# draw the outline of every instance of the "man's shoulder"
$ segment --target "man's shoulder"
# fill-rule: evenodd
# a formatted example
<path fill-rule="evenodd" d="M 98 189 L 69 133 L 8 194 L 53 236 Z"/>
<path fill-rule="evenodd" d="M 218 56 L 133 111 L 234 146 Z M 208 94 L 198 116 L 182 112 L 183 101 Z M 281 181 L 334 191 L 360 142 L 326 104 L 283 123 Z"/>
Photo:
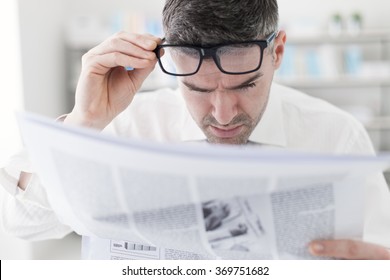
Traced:
<path fill-rule="evenodd" d="M 302 91 L 289 87 L 274 83 L 272 89 L 274 94 L 277 94 L 281 101 L 284 106 L 288 106 L 297 107 L 304 109 L 309 109 L 315 107 L 316 110 L 332 111 L 336 110 L 336 111 L 340 110 L 335 107 L 335 106 L 324 100 L 310 95 Z"/>
<path fill-rule="evenodd" d="M 333 119 L 335 118 L 359 124 L 355 117 L 349 113 L 334 105 L 325 100 L 309 95 L 301 91 L 288 87 L 277 84 L 274 84 L 273 89 L 273 94 L 277 94 L 281 104 L 284 115 L 285 114 L 304 116 L 306 115 L 311 118 L 320 118 L 325 120 L 330 118 Z"/>
<path fill-rule="evenodd" d="M 321 150 L 326 151 L 336 152 L 367 151 L 371 151 L 371 144 L 364 126 L 353 116 L 347 112 L 324 100 L 310 96 L 300 91 L 279 85 L 274 85 L 272 94 L 277 95 L 280 101 L 284 127 L 287 135 L 292 146 L 300 146 L 304 147 L 308 146 L 316 147 Z"/>

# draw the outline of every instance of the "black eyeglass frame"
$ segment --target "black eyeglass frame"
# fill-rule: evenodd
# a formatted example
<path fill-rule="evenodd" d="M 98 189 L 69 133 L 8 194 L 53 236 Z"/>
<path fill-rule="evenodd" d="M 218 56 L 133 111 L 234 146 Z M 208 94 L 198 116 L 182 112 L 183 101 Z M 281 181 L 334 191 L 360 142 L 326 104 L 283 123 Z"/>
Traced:
<path fill-rule="evenodd" d="M 259 70 L 262 64 L 264 51 L 277 36 L 279 32 L 275 31 L 269 35 L 266 39 L 260 40 L 256 40 L 221 44 L 209 47 L 202 47 L 193 45 L 167 44 L 158 45 L 154 51 L 157 57 L 161 70 L 165 73 L 169 75 L 176 76 L 190 76 L 196 74 L 199 70 L 202 64 L 204 57 L 212 57 L 216 65 L 221 72 L 227 74 L 234 75 L 238 75 L 251 73 Z M 222 47 L 234 45 L 239 45 L 241 44 L 257 44 L 260 48 L 260 60 L 258 65 L 255 69 L 243 72 L 233 72 L 225 71 L 222 67 L 218 58 L 217 53 L 218 49 Z M 161 62 L 160 50 L 165 47 L 185 47 L 194 49 L 198 51 L 200 56 L 199 63 L 196 70 L 191 73 L 185 74 L 177 74 L 166 71 Z M 164 43 L 165 38 L 163 38 Z"/>

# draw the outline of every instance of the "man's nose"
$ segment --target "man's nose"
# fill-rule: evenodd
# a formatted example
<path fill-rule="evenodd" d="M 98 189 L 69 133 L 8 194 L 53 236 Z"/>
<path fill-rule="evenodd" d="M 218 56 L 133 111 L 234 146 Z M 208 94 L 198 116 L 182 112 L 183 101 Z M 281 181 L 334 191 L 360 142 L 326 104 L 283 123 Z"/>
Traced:
<path fill-rule="evenodd" d="M 237 114 L 238 113 L 237 106 L 237 97 L 232 93 L 221 91 L 217 91 L 212 94 L 212 100 L 211 100 L 213 108 L 212 114 L 215 119 L 217 120 L 220 125 L 226 125 L 230 123 Z"/>

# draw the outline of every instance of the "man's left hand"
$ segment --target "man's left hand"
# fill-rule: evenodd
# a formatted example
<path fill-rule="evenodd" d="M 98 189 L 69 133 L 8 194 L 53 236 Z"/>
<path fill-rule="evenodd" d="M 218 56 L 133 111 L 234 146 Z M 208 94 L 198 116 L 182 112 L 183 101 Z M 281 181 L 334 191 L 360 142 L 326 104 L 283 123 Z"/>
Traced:
<path fill-rule="evenodd" d="M 330 257 L 338 259 L 346 259 L 355 260 L 359 259 L 374 260 L 390 260 L 390 250 L 381 246 L 361 241 L 353 240 L 317 240 L 309 243 L 309 250 L 312 255 L 317 256 Z"/>

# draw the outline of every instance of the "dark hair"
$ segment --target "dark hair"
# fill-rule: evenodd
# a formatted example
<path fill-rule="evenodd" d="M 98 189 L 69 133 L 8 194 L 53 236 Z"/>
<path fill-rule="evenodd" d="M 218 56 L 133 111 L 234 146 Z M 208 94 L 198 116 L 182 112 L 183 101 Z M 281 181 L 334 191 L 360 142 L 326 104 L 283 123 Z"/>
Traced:
<path fill-rule="evenodd" d="M 212 45 L 230 42 L 237 42 L 256 39 L 263 38 L 277 30 L 278 26 L 278 9 L 277 0 L 166 0 L 163 12 L 163 26 L 167 42 L 175 44 Z"/>

